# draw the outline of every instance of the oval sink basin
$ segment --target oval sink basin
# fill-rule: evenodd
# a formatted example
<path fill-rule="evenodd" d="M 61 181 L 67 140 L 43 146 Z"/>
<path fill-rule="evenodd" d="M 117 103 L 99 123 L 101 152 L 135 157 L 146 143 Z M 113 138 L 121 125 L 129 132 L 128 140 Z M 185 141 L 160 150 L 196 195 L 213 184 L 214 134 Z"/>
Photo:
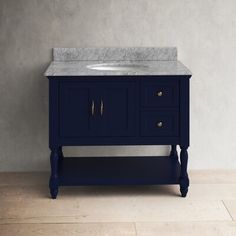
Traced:
<path fill-rule="evenodd" d="M 101 64 L 96 64 L 88 65 L 87 68 L 90 69 L 96 70 L 109 71 L 133 71 L 149 69 L 147 65 L 140 64 L 126 63 L 103 63 Z"/>

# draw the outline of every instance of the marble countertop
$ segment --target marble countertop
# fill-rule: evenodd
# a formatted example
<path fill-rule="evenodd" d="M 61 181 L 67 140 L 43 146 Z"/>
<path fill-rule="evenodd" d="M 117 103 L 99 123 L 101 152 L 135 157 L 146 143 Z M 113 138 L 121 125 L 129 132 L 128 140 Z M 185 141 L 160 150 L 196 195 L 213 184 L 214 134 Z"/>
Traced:
<path fill-rule="evenodd" d="M 124 48 L 108 47 L 102 48 L 53 48 L 53 61 L 52 61 L 44 74 L 46 77 L 53 76 L 123 76 L 130 75 L 128 76 L 147 75 L 191 75 L 191 73 L 181 62 L 177 60 L 177 47 L 128 47 Z M 125 69 L 123 70 L 97 70 L 88 68 L 87 66 L 97 64 L 101 64 L 103 63 L 114 63 L 122 64 Z M 128 64 L 132 64 L 136 66 L 127 68 Z"/>
<path fill-rule="evenodd" d="M 127 75 L 131 76 L 144 75 L 191 75 L 191 71 L 178 60 L 170 61 L 146 61 L 148 60 L 142 61 L 109 61 L 101 61 L 87 60 L 85 61 L 52 61 L 44 74 L 46 76 L 105 76 L 123 76 Z M 112 71 L 96 70 L 87 68 L 88 65 L 99 64 L 102 63 L 120 63 L 125 64 L 146 65 L 143 67 L 139 68 L 128 71 L 127 70 L 123 71 Z"/>

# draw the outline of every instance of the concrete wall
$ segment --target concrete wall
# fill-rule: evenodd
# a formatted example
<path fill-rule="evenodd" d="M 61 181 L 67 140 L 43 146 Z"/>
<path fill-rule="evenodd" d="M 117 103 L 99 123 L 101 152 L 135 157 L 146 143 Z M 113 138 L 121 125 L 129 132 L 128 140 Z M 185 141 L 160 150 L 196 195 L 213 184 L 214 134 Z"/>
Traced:
<path fill-rule="evenodd" d="M 191 129 L 190 168 L 198 169 L 219 168 L 236 168 L 236 156 L 235 152 L 236 138 L 236 19 L 236 0 L 230 0 L 66 0 L 0 0 L 0 171 L 14 171 L 45 170 L 49 168 L 48 131 L 48 80 L 43 77 L 43 73 L 51 59 L 51 48 L 55 47 L 112 46 L 178 46 L 179 59 L 191 69 L 194 75 L 191 82 Z M 149 147 L 110 147 L 88 148 L 82 147 L 72 151 L 67 148 L 66 153 L 85 155 L 129 155 L 150 155 L 167 152 L 167 148 Z"/>

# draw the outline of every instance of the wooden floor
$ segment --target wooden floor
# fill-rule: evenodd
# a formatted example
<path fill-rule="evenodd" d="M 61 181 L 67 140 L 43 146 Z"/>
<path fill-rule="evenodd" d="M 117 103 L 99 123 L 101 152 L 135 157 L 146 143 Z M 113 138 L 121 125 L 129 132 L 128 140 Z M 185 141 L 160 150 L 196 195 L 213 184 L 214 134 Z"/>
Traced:
<path fill-rule="evenodd" d="M 69 236 L 95 236 L 99 235 L 110 236 L 155 236 L 159 235 L 214 236 L 236 235 L 236 170 L 234 171 L 194 171 L 190 172 L 190 176 L 191 184 L 187 198 L 183 198 L 179 197 L 179 186 L 173 186 L 100 187 L 66 187 L 60 188 L 58 199 L 54 200 L 50 199 L 47 186 L 48 178 L 48 173 L 0 173 L 0 236 L 50 236 L 55 235 L 60 236 L 64 235 Z"/>

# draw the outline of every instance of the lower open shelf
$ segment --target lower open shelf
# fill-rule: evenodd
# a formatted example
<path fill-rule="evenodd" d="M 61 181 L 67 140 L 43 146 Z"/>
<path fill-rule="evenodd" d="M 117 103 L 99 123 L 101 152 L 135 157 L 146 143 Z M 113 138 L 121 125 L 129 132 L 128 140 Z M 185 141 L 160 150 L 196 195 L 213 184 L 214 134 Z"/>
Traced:
<path fill-rule="evenodd" d="M 85 185 L 140 185 L 179 184 L 180 170 L 180 164 L 177 159 L 169 157 L 143 156 L 138 157 L 66 157 L 59 163 L 59 185 L 62 186 Z"/>

